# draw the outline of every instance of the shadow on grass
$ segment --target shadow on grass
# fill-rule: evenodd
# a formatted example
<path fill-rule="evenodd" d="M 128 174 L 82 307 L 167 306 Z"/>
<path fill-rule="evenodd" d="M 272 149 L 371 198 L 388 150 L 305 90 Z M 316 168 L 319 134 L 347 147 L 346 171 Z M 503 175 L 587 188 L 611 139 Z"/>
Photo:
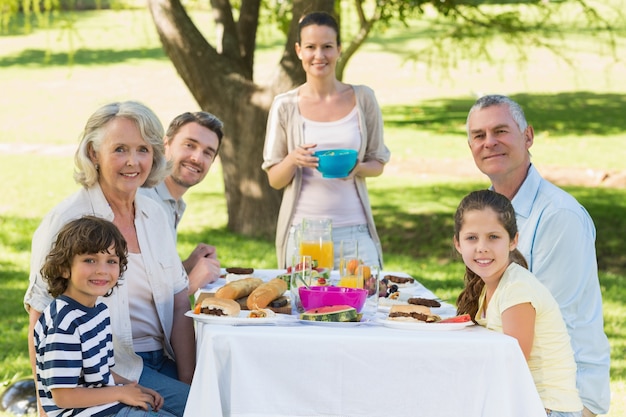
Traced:
<path fill-rule="evenodd" d="M 448 184 L 419 185 L 393 188 L 373 189 L 369 191 L 376 223 L 386 257 L 390 256 L 417 261 L 425 260 L 443 265 L 459 260 L 452 246 L 453 226 L 453 215 L 460 200 L 471 191 L 485 187 L 483 183 L 460 182 Z M 623 237 L 623 232 L 626 228 L 626 190 L 607 188 L 563 187 L 570 193 L 587 209 L 594 220 L 597 232 L 596 244 L 599 270 L 626 276 L 626 242 Z M 219 242 L 220 253 L 228 259 L 239 259 L 244 262 L 262 260 L 264 267 L 274 268 L 275 264 L 273 239 L 256 239 L 234 234 L 223 228 L 211 228 L 190 232 L 181 232 L 178 236 L 179 244 L 191 250 L 197 242 Z M 195 199 L 203 199 L 202 194 Z"/>
<path fill-rule="evenodd" d="M 413 259 L 428 258 L 437 258 L 442 265 L 457 257 L 452 247 L 453 225 L 453 215 L 460 200 L 469 192 L 484 187 L 480 184 L 460 183 L 442 185 L 406 187 L 394 189 L 370 190 L 376 224 L 383 245 L 384 253 L 408 256 Z M 626 276 L 626 242 L 623 237 L 626 226 L 626 190 L 620 189 L 575 187 L 563 187 L 587 209 L 594 221 L 597 233 L 596 246 L 599 270 Z M 426 210 L 420 209 L 427 202 L 438 202 L 437 208 Z"/>
<path fill-rule="evenodd" d="M 18 356 L 26 352 L 27 340 L 28 316 L 23 306 L 23 300 L 24 294 L 28 281 L 28 267 L 23 268 L 7 262 L 0 262 L 0 280 L 3 284 L 3 288 L 0 292 L 0 314 L 2 325 L 2 331 L 0 337 L 0 363 L 5 357 Z"/>
<path fill-rule="evenodd" d="M 617 274 L 626 277 L 626 241 L 623 236 L 626 229 L 626 189 L 613 189 L 578 187 L 564 187 L 564 189 L 573 195 L 587 209 L 594 221 L 596 228 L 596 247 L 599 270 Z"/>
<path fill-rule="evenodd" d="M 178 246 L 184 248 L 181 257 L 186 257 L 196 245 L 199 241 L 216 245 L 223 268 L 232 267 L 252 267 L 260 269 L 276 269 L 276 258 L 274 240 L 270 240 L 261 238 L 254 238 L 233 233 L 224 227 L 220 228 L 202 229 L 195 232 L 183 232 L 178 234 Z"/>
<path fill-rule="evenodd" d="M 67 53 L 51 53 L 43 49 L 25 49 L 21 53 L 0 59 L 0 67 L 6 67 L 17 66 L 34 68 L 32 67 L 42 68 L 56 66 L 66 67 L 71 64 L 85 66 L 97 66 L 117 64 L 131 61 L 142 60 L 168 60 L 161 47 L 157 48 L 143 48 L 127 50 L 101 49 L 77 49 L 74 54 L 71 60 Z"/>
<path fill-rule="evenodd" d="M 626 112 L 626 96 L 620 94 L 581 92 L 566 92 L 554 94 L 520 94 L 510 96 L 525 109 L 527 119 L 535 128 L 536 133 L 551 132 L 554 136 L 571 135 L 582 136 L 591 134 L 598 135 L 608 135 L 621 134 L 626 131 L 626 120 L 623 116 Z M 386 126 L 395 127 L 414 126 L 420 130 L 443 134 L 465 134 L 465 124 L 468 111 L 474 103 L 475 99 L 448 98 L 442 99 L 427 100 L 415 105 L 395 106 L 386 106 L 382 109 Z"/>

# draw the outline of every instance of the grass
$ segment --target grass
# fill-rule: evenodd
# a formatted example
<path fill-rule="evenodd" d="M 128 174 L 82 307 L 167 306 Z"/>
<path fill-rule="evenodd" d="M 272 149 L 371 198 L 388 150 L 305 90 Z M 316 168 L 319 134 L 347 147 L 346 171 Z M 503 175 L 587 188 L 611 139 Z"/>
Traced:
<path fill-rule="evenodd" d="M 376 36 L 350 63 L 345 80 L 374 87 L 386 119 L 386 139 L 394 157 L 383 175 L 368 182 L 376 222 L 383 241 L 387 269 L 408 271 L 443 299 L 454 300 L 461 289 L 462 264 L 451 251 L 452 213 L 465 193 L 488 185 L 484 178 L 474 173 L 463 178 L 443 172 L 420 172 L 420 163 L 473 166 L 463 133 L 465 114 L 479 91 L 490 91 L 513 95 L 525 108 L 537 131 L 532 160 L 541 168 L 549 166 L 599 170 L 624 170 L 622 146 L 626 139 L 626 92 L 625 65 L 605 58 L 589 59 L 582 53 L 577 74 L 540 51 L 528 51 L 535 64 L 521 69 L 506 60 L 494 66 L 482 66 L 463 61 L 445 73 L 434 67 L 406 62 L 407 55 L 423 43 L 424 36 L 394 29 Z M 28 280 L 30 239 L 43 214 L 78 187 L 72 182 L 72 153 L 18 152 L 21 145 L 73 145 L 89 113 L 107 101 L 133 98 L 146 102 L 167 123 L 176 113 L 199 108 L 161 50 L 146 11 L 82 13 L 76 21 L 76 30 L 0 36 L 0 90 L 7 99 L 0 100 L 0 145 L 8 144 L 9 153 L 0 151 L 0 183 L 4 186 L 0 207 L 0 337 L 0 381 L 7 382 L 29 374 L 26 346 L 27 318 L 21 302 Z M 613 402 L 610 417 L 626 415 L 626 247 L 622 233 L 626 228 L 626 190 L 619 188 L 567 186 L 568 190 L 588 209 L 597 224 L 597 246 L 606 330 L 612 346 L 612 377 Z M 246 264 L 261 268 L 275 268 L 274 242 L 235 235 L 226 231 L 226 205 L 220 169 L 216 166 L 204 182 L 187 193 L 188 211 L 180 226 L 179 252 L 186 256 L 199 240 L 217 244 L 222 265 Z M 274 35 L 268 32 L 257 62 L 257 80 L 270 75 L 281 49 Z M 72 66 L 67 66 L 67 39 L 72 36 L 76 52 Z M 200 12 L 193 17 L 204 22 L 209 16 Z"/>

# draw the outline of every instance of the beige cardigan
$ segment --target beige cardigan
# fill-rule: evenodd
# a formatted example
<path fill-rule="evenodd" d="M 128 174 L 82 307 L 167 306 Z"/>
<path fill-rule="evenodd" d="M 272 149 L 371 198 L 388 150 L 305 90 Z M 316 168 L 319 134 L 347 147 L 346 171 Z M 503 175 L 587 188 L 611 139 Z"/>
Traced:
<path fill-rule="evenodd" d="M 269 113 L 263 156 L 264 160 L 262 167 L 266 171 L 272 166 L 283 160 L 291 151 L 304 142 L 303 125 L 304 121 L 299 111 L 298 104 L 298 88 L 276 96 Z M 361 136 L 361 145 L 358 155 L 359 161 L 377 160 L 384 164 L 388 162 L 390 157 L 390 152 L 384 143 L 382 114 L 372 89 L 366 86 L 354 85 Z M 293 180 L 285 188 L 278 218 L 276 234 L 276 249 L 279 268 L 286 268 L 286 245 L 296 201 L 298 200 L 302 183 L 302 169 L 297 169 Z M 375 226 L 368 195 L 365 178 L 356 176 L 355 180 L 358 194 L 366 214 L 369 231 L 376 246 L 381 266 L 383 265 L 382 247 Z"/>

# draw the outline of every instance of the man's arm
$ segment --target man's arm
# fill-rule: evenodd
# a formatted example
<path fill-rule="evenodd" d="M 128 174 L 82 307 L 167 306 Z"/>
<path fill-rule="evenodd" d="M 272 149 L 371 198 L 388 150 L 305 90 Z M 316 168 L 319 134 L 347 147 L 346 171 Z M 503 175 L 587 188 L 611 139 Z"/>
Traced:
<path fill-rule="evenodd" d="M 215 247 L 211 245 L 200 243 L 183 263 L 184 267 L 188 274 L 189 280 L 189 289 L 188 294 L 193 295 L 200 288 L 217 280 L 220 276 L 220 263 L 217 257 L 217 251 Z"/>
<path fill-rule="evenodd" d="M 190 308 L 190 304 L 187 290 L 184 290 L 174 295 L 174 314 L 171 339 L 171 344 L 175 354 L 178 374 L 178 379 L 184 383 L 191 384 L 195 368 L 196 356 L 196 348 L 194 328 L 192 319 L 184 315 Z"/>

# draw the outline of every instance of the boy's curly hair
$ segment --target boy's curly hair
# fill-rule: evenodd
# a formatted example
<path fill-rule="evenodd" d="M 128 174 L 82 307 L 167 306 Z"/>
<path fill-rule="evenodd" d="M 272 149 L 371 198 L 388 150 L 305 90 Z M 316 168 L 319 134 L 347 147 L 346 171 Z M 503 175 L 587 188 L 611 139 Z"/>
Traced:
<path fill-rule="evenodd" d="M 61 228 L 41 270 L 41 274 L 48 283 L 48 291 L 53 297 L 57 297 L 65 292 L 69 282 L 68 278 L 74 256 L 86 254 L 107 253 L 110 247 L 114 246 L 115 254 L 119 259 L 120 280 L 127 267 L 127 243 L 118 228 L 110 221 L 93 216 L 84 216 L 84 217 L 71 221 Z M 113 292 L 111 290 L 104 296 L 108 296 Z"/>

